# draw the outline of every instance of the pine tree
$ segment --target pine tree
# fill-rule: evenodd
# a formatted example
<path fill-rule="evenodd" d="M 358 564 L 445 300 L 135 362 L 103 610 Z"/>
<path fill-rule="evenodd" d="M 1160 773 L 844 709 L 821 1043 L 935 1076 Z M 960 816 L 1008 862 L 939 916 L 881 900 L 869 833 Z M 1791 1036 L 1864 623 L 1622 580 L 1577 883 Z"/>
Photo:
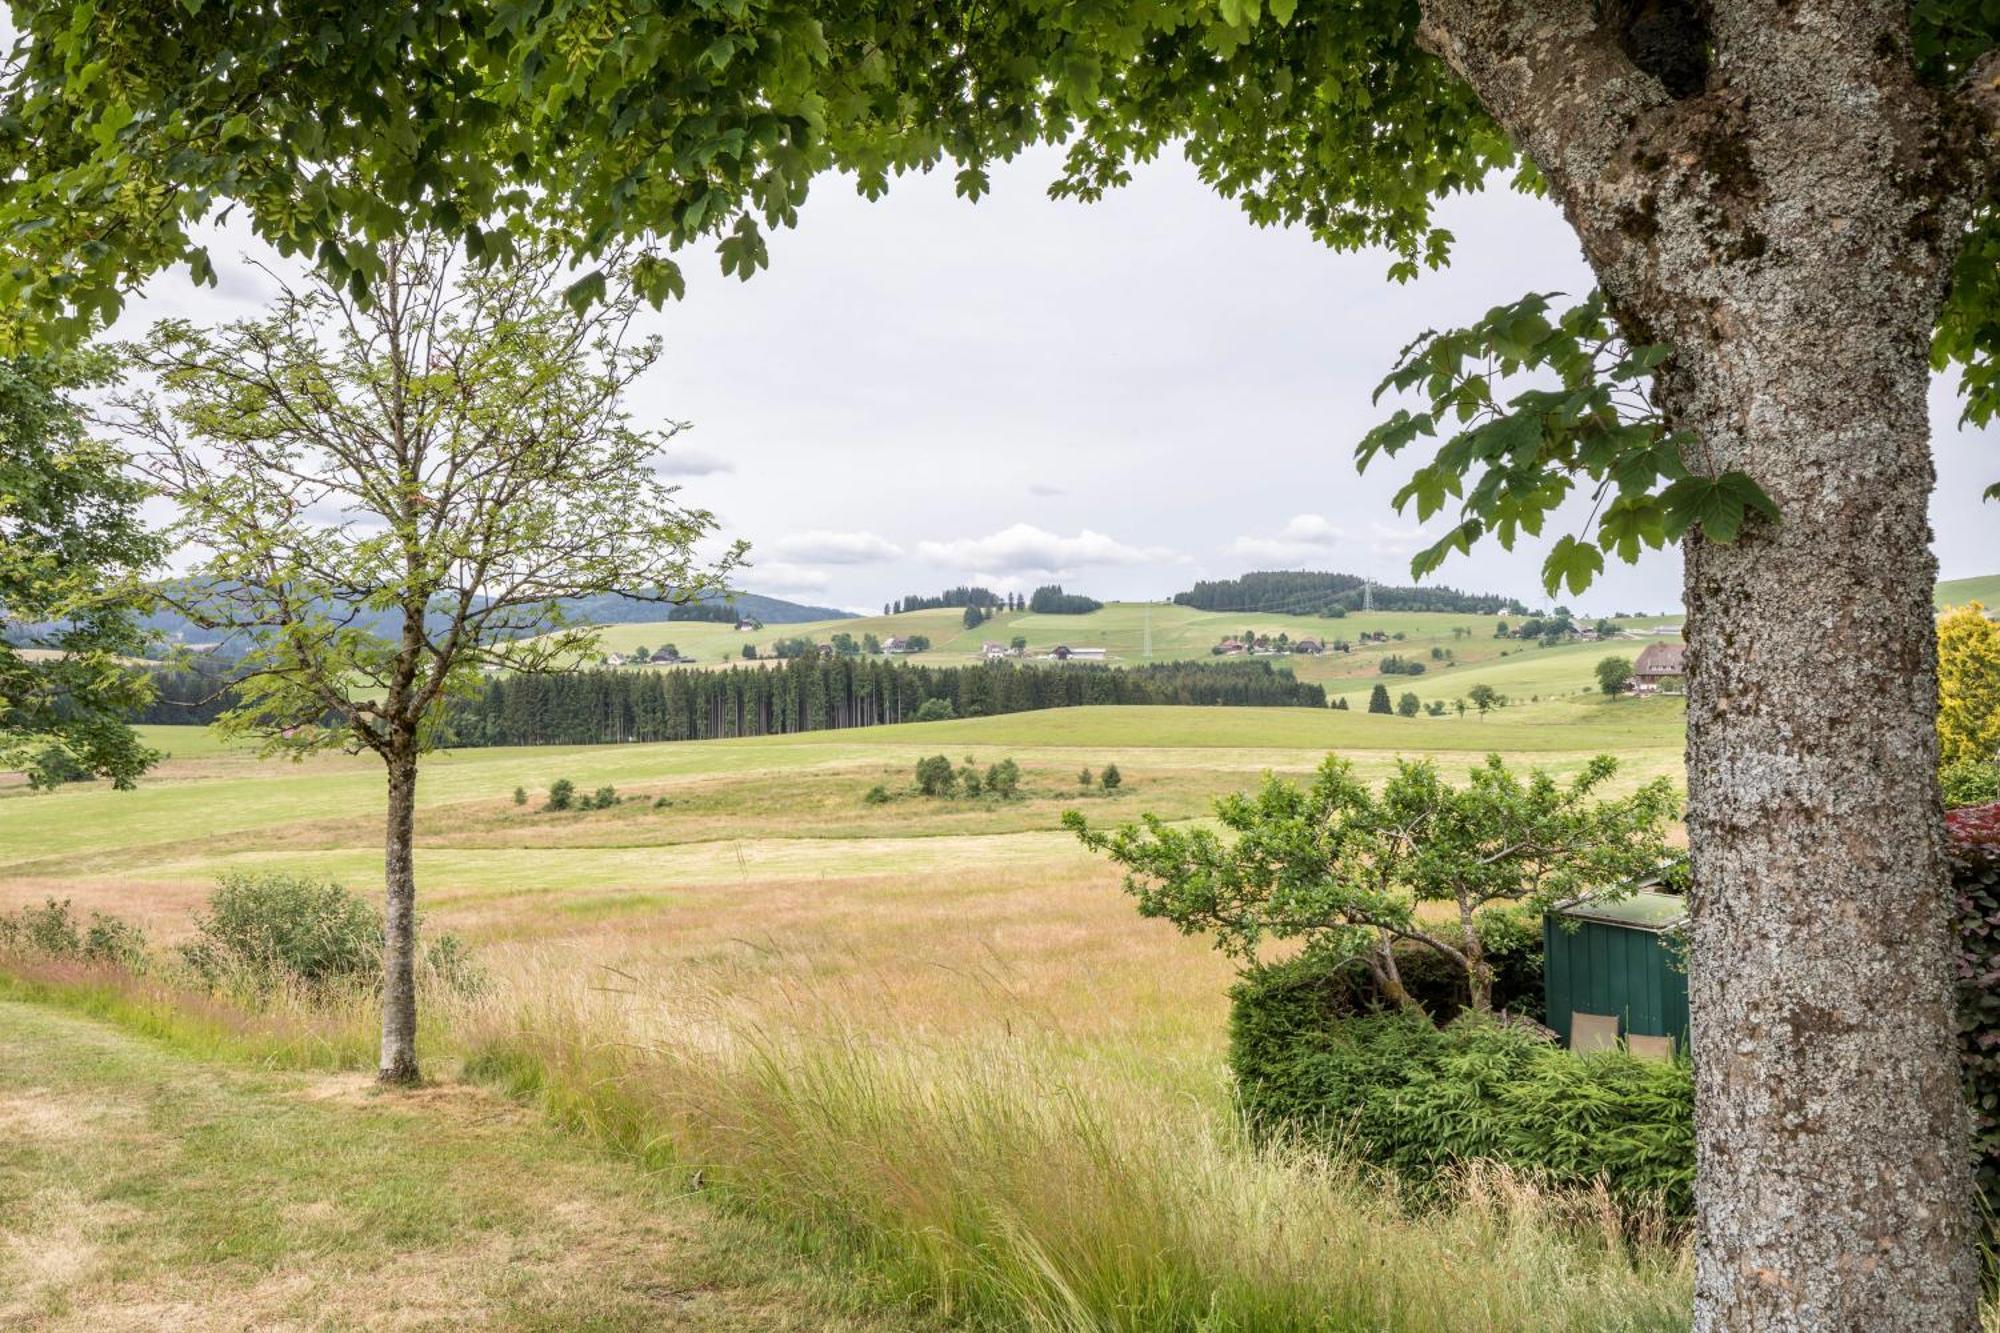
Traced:
<path fill-rule="evenodd" d="M 1368 710 L 1371 714 L 1393 714 L 1393 709 L 1388 691 L 1384 684 L 1378 683 L 1373 687 L 1369 701 Z"/>

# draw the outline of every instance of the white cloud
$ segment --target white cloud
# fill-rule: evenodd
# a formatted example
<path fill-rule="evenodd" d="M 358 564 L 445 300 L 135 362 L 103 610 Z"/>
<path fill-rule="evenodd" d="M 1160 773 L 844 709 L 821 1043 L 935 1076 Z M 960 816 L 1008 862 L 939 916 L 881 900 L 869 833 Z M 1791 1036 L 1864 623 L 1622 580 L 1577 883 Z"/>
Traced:
<path fill-rule="evenodd" d="M 697 448 L 682 446 L 669 446 L 659 452 L 655 459 L 655 468 L 661 475 L 673 477 L 698 477 L 734 472 L 734 464 L 731 460 Z"/>
<path fill-rule="evenodd" d="M 1301 514 L 1293 517 L 1273 534 L 1239 537 L 1225 549 L 1228 554 L 1264 560 L 1293 560 L 1330 554 L 1350 538 L 1348 533 L 1319 514 Z"/>
<path fill-rule="evenodd" d="M 1165 547 L 1137 547 L 1085 528 L 1070 538 L 1024 523 L 1017 523 L 983 537 L 919 542 L 918 555 L 931 564 L 1004 573 L 1035 573 L 1059 576 L 1087 566 L 1136 565 L 1177 560 L 1175 553 Z"/>
<path fill-rule="evenodd" d="M 771 550 L 788 559 L 839 564 L 855 564 L 899 558 L 904 554 L 901 548 L 874 533 L 866 531 L 843 532 L 824 530 L 811 530 L 786 536 L 771 544 Z"/>
<path fill-rule="evenodd" d="M 1044 498 L 1060 496 L 1064 494 L 1063 489 L 1050 483 L 1030 483 L 1027 489 L 1031 495 Z"/>
<path fill-rule="evenodd" d="M 1435 542 L 1440 534 L 1421 526 L 1405 528 L 1378 522 L 1370 522 L 1368 548 L 1372 554 L 1387 556 L 1408 556 Z"/>
<path fill-rule="evenodd" d="M 770 595 L 805 592 L 820 592 L 830 588 L 831 580 L 825 571 L 781 560 L 765 561 L 750 562 L 733 582 L 753 591 Z"/>

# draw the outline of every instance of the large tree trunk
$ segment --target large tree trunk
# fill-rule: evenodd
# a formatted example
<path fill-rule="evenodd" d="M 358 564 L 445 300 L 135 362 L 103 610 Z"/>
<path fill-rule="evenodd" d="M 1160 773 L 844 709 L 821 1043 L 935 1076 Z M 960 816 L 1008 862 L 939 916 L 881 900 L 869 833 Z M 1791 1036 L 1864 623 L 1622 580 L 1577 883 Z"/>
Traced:
<path fill-rule="evenodd" d="M 393 749 L 388 756 L 388 810 L 385 841 L 385 897 L 379 1081 L 386 1084 L 411 1086 L 420 1080 L 416 1046 L 416 1024 L 413 832 L 415 796 L 418 767 L 414 743 L 407 747 Z"/>
<path fill-rule="evenodd" d="M 1926 416 L 1928 327 L 1827 287 L 1803 310 L 1741 312 L 1771 346 L 1749 357 L 1757 382 L 1724 383 L 1692 422 L 1734 464 L 1772 481 L 1785 519 L 1730 546 L 1690 539 L 1685 557 L 1691 669 L 1687 755 L 1694 890 L 1690 993 L 1696 1085 L 1699 1325 L 1735 1329 L 1972 1329 L 1976 1290 L 1965 1115 L 1953 1029 L 1947 908 L 1936 790 L 1934 576 L 1925 512 L 1932 481 Z"/>
<path fill-rule="evenodd" d="M 1694 891 L 1690 981 L 1696 1085 L 1698 1330 L 1972 1330 L 1978 1321 L 1966 1115 L 1954 1049 L 1936 766 L 1927 352 L 1965 213 L 1963 116 L 1912 74 L 1906 3 L 1860 0 L 1771 7 L 1734 0 L 1678 8 L 1700 64 L 1656 73 L 1600 5 L 1573 0 L 1493 7 L 1475 0 L 1426 0 L 1426 40 L 1468 80 L 1550 179 L 1629 337 L 1674 350 L 1660 390 L 1670 424 L 1696 437 L 1685 453 L 1697 474 L 1743 470 L 1778 502 L 1781 523 L 1752 522 L 1734 546 L 1690 537 L 1685 572 L 1691 667 L 1687 756 Z"/>

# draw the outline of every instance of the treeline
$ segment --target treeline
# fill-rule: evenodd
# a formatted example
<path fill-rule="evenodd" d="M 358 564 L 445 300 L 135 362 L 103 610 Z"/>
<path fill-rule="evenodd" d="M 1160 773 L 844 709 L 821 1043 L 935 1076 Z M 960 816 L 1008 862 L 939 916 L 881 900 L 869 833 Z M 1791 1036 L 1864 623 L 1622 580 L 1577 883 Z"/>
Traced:
<path fill-rule="evenodd" d="M 456 706 L 445 729 L 449 743 L 461 746 L 580 744 L 688 740 L 852 728 L 915 720 L 928 700 L 946 700 L 956 716 L 976 716 L 1088 705 L 1148 704 L 1324 707 L 1324 690 L 1260 663 L 1232 664 L 1168 663 L 1131 669 L 1085 666 L 1034 669 L 1004 662 L 939 668 L 869 660 L 800 658 L 779 667 L 704 671 L 608 672 L 494 677 L 479 697 Z"/>
<path fill-rule="evenodd" d="M 1206 611 L 1251 612 L 1340 617 L 1361 610 L 1366 600 L 1378 611 L 1430 611 L 1485 615 L 1502 613 L 1523 614 L 1526 609 L 1516 600 L 1492 594 L 1470 594 L 1447 587 L 1389 587 L 1376 585 L 1370 594 L 1363 577 L 1327 572 L 1297 571 L 1259 571 L 1233 579 L 1201 581 L 1173 598 L 1175 604 Z"/>
<path fill-rule="evenodd" d="M 982 586 L 961 586 L 948 589 L 937 595 L 910 595 L 884 606 L 884 614 L 899 614 L 903 612 L 931 609 L 974 607 L 986 609 L 1018 610 L 1018 594 L 1002 595 Z"/>
<path fill-rule="evenodd" d="M 1070 615 L 1087 614 L 1101 609 L 1102 602 L 1086 596 L 1066 593 L 1061 585 L 1045 585 L 1034 590 L 1028 601 L 1028 610 L 1037 614 L 1066 614 Z"/>
<path fill-rule="evenodd" d="M 782 667 L 715 670 L 609 671 L 491 677 L 477 697 L 455 703 L 442 731 L 447 744 L 465 747 L 663 741 L 780 734 L 914 721 L 929 700 L 949 703 L 952 715 L 966 717 L 1088 705 L 1275 706 L 1325 707 L 1325 690 L 1262 662 L 1160 663 L 1128 668 L 1085 664 L 1039 668 L 1004 662 L 934 668 L 896 661 L 811 656 L 790 659 Z M 158 673 L 156 699 L 133 722 L 167 724 L 211 723 L 236 702 L 227 683 L 212 675 Z"/>

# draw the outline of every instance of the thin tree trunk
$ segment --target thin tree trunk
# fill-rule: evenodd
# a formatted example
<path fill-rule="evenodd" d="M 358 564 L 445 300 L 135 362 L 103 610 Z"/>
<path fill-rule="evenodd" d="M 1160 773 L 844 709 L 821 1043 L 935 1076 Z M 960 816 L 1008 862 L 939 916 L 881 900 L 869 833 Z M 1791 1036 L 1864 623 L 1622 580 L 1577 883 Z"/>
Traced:
<path fill-rule="evenodd" d="M 385 841 L 385 897 L 379 1081 L 385 1084 L 410 1086 L 420 1081 L 416 1044 L 415 961 L 413 831 L 418 762 L 413 746 L 392 751 L 388 759 L 388 810 Z"/>

